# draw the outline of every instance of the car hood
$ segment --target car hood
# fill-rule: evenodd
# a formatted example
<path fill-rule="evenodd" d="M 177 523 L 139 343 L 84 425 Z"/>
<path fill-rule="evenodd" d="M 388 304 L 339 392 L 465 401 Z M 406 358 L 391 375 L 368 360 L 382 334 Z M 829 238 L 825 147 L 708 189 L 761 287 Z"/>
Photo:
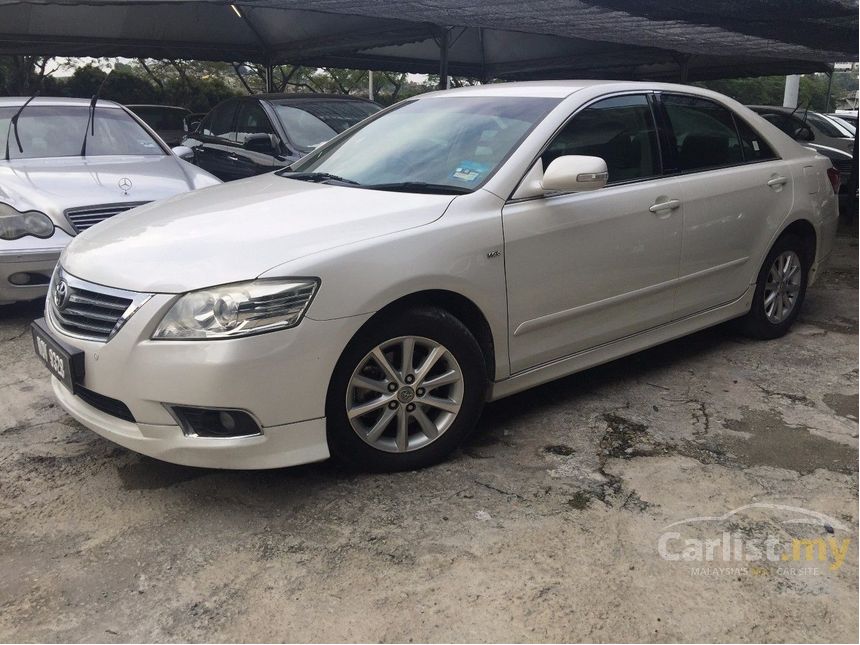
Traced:
<path fill-rule="evenodd" d="M 156 293 L 177 293 L 215 285 L 253 279 L 274 266 L 327 249 L 427 224 L 440 217 L 454 197 L 450 195 L 409 194 L 305 182 L 269 174 L 185 194 L 123 213 L 77 236 L 60 261 L 68 272 L 84 280 L 129 290 Z"/>
<path fill-rule="evenodd" d="M 9 203 L 19 210 L 38 210 L 51 216 L 57 224 L 65 224 L 63 211 L 69 208 L 105 204 L 146 202 L 160 199 L 193 189 L 193 184 L 174 155 L 158 156 L 113 156 L 25 159 L 0 162 L 0 200 Z"/>

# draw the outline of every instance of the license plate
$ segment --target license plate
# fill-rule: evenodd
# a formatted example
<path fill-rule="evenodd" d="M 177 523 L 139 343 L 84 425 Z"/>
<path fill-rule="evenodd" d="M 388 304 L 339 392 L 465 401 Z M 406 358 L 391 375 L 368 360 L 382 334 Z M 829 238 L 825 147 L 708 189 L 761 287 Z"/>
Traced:
<path fill-rule="evenodd" d="M 36 355 L 45 365 L 53 376 L 62 382 L 70 391 L 74 392 L 75 384 L 82 381 L 84 370 L 84 355 L 83 351 L 69 347 L 51 336 L 46 327 L 44 317 L 31 323 L 31 329 L 34 348 Z"/>

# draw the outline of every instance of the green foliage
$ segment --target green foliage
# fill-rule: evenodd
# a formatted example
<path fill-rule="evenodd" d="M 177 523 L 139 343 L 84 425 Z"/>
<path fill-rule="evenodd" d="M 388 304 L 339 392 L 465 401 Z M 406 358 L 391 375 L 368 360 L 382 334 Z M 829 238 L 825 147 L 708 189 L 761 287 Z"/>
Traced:
<path fill-rule="evenodd" d="M 723 93 L 747 105 L 771 105 L 782 106 L 784 97 L 785 77 L 781 76 L 727 79 L 694 83 L 695 85 Z M 799 105 L 818 111 L 825 111 L 828 81 L 827 74 L 812 74 L 801 76 L 798 98 Z M 856 91 L 858 87 L 857 75 L 849 72 L 838 72 L 834 74 L 831 92 L 830 109 L 833 110 L 837 99 L 850 92 Z"/>

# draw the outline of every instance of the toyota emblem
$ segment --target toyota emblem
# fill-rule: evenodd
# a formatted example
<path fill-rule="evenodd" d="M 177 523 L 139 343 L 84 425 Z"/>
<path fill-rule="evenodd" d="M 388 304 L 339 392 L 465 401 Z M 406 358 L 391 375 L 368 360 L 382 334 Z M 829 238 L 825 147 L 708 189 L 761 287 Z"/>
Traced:
<path fill-rule="evenodd" d="M 62 311 L 67 306 L 70 295 L 67 283 L 63 279 L 54 287 L 53 296 L 53 301 L 56 309 Z"/>
<path fill-rule="evenodd" d="M 131 180 L 126 177 L 124 177 L 119 180 L 118 185 L 120 189 L 126 193 L 132 188 L 133 184 Z"/>

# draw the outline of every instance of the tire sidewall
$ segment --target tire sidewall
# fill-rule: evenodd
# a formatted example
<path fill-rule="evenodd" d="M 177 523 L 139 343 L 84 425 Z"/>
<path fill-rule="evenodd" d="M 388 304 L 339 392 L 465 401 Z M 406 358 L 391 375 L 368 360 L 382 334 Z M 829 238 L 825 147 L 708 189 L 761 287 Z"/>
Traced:
<path fill-rule="evenodd" d="M 431 307 L 406 311 L 378 321 L 371 320 L 349 343 L 335 367 L 328 390 L 326 404 L 326 419 L 327 439 L 332 456 L 360 469 L 380 471 L 412 470 L 438 463 L 453 451 L 476 425 L 486 396 L 487 380 L 485 364 L 480 346 L 466 327 L 455 317 L 443 310 Z M 375 346 L 401 336 L 425 337 L 441 344 L 454 355 L 463 374 L 464 390 L 460 411 L 452 425 L 437 439 L 423 448 L 405 453 L 389 453 L 373 448 L 358 436 L 348 420 L 345 403 L 348 386 L 356 367 Z"/>

